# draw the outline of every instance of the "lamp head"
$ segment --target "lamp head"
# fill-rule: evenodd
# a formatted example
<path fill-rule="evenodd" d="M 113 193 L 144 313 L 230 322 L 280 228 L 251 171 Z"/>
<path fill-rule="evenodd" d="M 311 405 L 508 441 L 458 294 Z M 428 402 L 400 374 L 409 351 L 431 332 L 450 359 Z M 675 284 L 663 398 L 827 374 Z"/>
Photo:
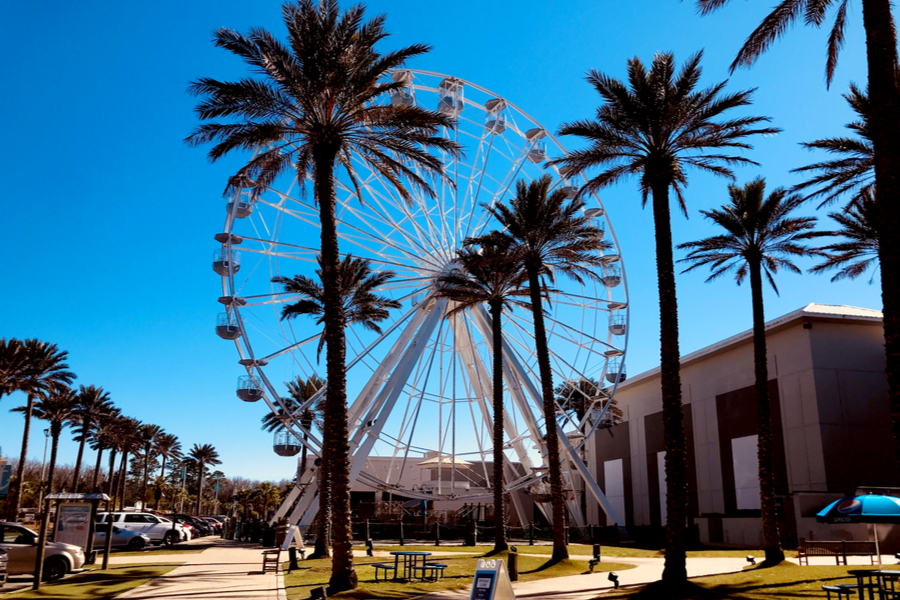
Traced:
<path fill-rule="evenodd" d="M 618 575 L 614 572 L 610 572 L 608 576 L 608 580 L 614 583 L 614 589 L 618 589 L 619 587 Z"/>
<path fill-rule="evenodd" d="M 747 562 L 751 565 L 755 565 L 756 563 L 755 557 L 752 555 L 748 555 L 746 558 Z"/>

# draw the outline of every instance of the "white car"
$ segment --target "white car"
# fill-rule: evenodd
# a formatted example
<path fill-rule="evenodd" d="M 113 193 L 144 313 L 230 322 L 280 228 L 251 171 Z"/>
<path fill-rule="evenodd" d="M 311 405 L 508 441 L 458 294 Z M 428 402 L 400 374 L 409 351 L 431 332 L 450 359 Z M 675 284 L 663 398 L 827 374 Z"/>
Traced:
<path fill-rule="evenodd" d="M 38 537 L 34 532 L 20 524 L 8 522 L 0 522 L 0 544 L 8 555 L 7 571 L 9 575 L 34 573 L 37 550 Z M 45 556 L 43 570 L 43 579 L 50 581 L 60 579 L 70 572 L 81 570 L 85 560 L 85 556 L 81 547 L 57 542 L 46 542 L 44 552 Z"/>
<path fill-rule="evenodd" d="M 171 521 L 149 513 L 129 512 L 119 512 L 109 513 L 101 512 L 96 515 L 97 527 L 101 527 L 108 522 L 111 514 L 114 526 L 124 530 L 137 532 L 145 534 L 154 544 L 160 544 L 171 545 L 189 539 L 184 529 L 179 525 L 175 525 L 174 531 Z"/>

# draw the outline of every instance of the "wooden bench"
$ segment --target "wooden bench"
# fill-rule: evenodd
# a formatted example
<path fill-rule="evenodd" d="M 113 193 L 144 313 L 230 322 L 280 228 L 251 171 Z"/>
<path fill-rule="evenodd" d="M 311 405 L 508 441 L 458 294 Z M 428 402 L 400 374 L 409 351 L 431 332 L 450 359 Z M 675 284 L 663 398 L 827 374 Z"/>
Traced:
<path fill-rule="evenodd" d="M 376 563 L 369 565 L 375 568 L 375 580 L 377 583 L 378 579 L 379 570 L 384 570 L 384 580 L 387 580 L 389 571 L 395 571 L 396 569 L 395 565 Z"/>
<path fill-rule="evenodd" d="M 277 572 L 280 565 L 280 557 L 281 549 L 274 549 L 272 550 L 267 550 L 263 551 L 263 573 L 271 571 Z"/>
<path fill-rule="evenodd" d="M 443 574 L 448 565 L 436 563 L 427 563 L 423 565 L 413 567 L 415 571 L 422 571 L 422 579 L 427 579 L 438 580 L 438 574 L 440 574 L 440 578 L 443 578 Z"/>
<path fill-rule="evenodd" d="M 876 555 L 876 543 L 869 541 L 808 541 L 801 538 L 798 550 L 798 561 L 800 565 L 808 564 L 808 556 L 834 556 L 837 565 L 847 565 L 847 556 L 870 556 L 870 563 L 874 565 L 874 559 Z"/>

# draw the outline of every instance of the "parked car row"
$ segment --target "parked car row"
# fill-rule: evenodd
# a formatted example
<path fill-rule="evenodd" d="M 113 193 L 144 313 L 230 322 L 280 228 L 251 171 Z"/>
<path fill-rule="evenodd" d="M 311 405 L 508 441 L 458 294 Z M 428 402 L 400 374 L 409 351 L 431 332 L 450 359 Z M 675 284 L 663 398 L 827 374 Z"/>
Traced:
<path fill-rule="evenodd" d="M 117 512 L 111 513 L 101 512 L 96 515 L 96 524 L 107 523 L 112 520 L 113 525 L 121 530 L 144 534 L 150 542 L 157 545 L 162 544 L 169 546 L 182 541 L 189 541 L 193 535 L 181 525 L 172 523 L 170 519 L 148 513 L 126 512 Z M 113 539 L 115 543 L 115 533 Z"/>

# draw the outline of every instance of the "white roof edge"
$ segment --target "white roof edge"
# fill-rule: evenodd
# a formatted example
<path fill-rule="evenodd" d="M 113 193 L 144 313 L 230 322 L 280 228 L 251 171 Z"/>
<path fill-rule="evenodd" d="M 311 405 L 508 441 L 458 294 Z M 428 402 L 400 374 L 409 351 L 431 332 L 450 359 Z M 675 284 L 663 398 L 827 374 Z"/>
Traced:
<path fill-rule="evenodd" d="M 806 306 L 766 322 L 764 329 L 769 330 L 782 326 L 799 319 L 812 317 L 822 319 L 840 321 L 848 320 L 859 321 L 881 322 L 883 318 L 882 312 L 878 310 L 844 305 L 830 305 L 811 303 Z M 708 346 L 682 356 L 679 362 L 683 365 L 715 352 L 744 341 L 752 337 L 752 328 Z M 641 373 L 619 384 L 617 390 L 656 375 L 660 372 L 660 368 L 656 367 Z"/>

